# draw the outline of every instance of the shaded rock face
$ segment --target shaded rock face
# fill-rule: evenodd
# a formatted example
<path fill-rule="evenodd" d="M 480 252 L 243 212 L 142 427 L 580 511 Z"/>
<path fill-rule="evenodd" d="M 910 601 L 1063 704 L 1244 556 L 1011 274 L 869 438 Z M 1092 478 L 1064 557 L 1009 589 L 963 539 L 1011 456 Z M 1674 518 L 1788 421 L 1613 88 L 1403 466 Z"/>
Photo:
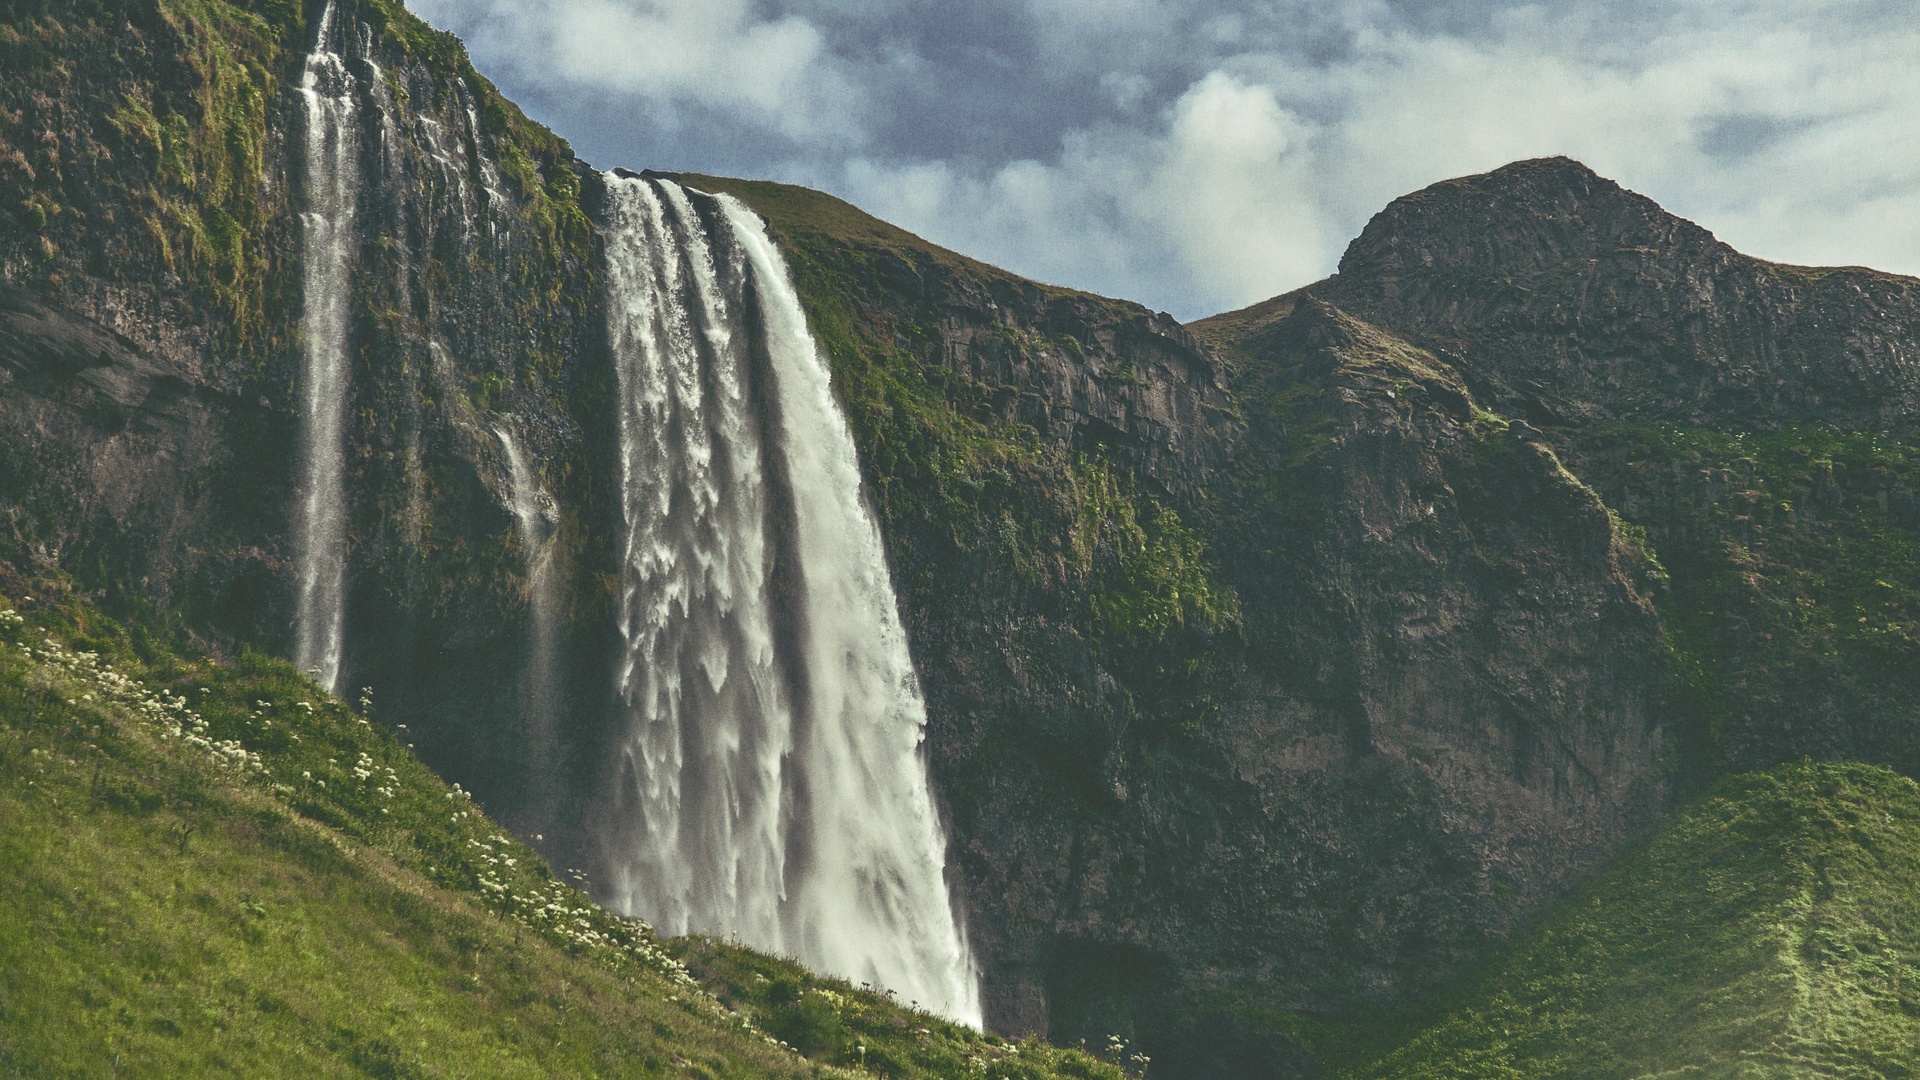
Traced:
<path fill-rule="evenodd" d="M 283 584 L 282 536 L 270 528 L 247 528 L 255 505 L 282 505 L 285 497 L 265 478 L 292 465 L 285 452 L 274 462 L 273 414 L 259 402 L 222 392 L 177 357 L 149 351 L 107 328 L 15 293 L 0 293 L 0 491 L 6 492 L 5 525 L 0 528 L 0 549 L 20 566 L 84 568 L 124 596 L 183 606 L 180 615 L 268 638 L 292 616 Z M 237 462 L 236 442 L 266 447 L 266 461 Z"/>
<path fill-rule="evenodd" d="M 7 289 L 0 340 L 11 450 L 0 483 L 16 553 L 43 569 L 61 568 L 132 603 L 171 610 L 215 649 L 290 650 L 293 618 L 289 524 L 295 469 L 304 129 L 297 88 L 322 4 L 305 11 L 89 0 L 53 12 L 9 11 L 0 86 L 0 187 L 13 214 L 0 234 L 0 288 Z M 377 714 L 402 723 L 433 765 L 490 795 L 490 808 L 531 834 L 566 812 L 522 783 L 533 755 L 517 710 L 527 628 L 523 556 L 514 537 L 508 466 L 494 427 L 507 426 L 572 509 L 560 547 L 571 596 L 563 662 L 604 666 L 609 600 L 594 578 L 612 512 L 585 496 L 597 483 L 586 446 L 611 376 L 582 363 L 596 348 L 590 236 L 578 204 L 579 168 L 557 138 L 533 128 L 474 74 L 456 45 L 379 2 L 341 6 L 338 41 L 351 85 L 358 195 L 351 272 L 347 460 L 349 588 L 343 694 L 374 686 Z"/>
<path fill-rule="evenodd" d="M 1042 774 L 992 778 L 1003 811 L 967 837 L 967 857 L 994 850 L 1024 971 L 1008 962 L 996 970 L 1008 1008 L 1043 1003 L 1052 1038 L 1101 1040 L 1115 1030 L 1147 1047 L 1165 1076 L 1294 1075 L 1303 1065 L 1282 1037 L 1259 1034 L 1262 1013 L 1339 1010 L 1392 1000 L 1434 983 L 1590 872 L 1665 808 L 1670 790 L 1659 623 L 1643 589 L 1644 555 L 1619 533 L 1596 495 L 1568 473 L 1535 431 L 1481 414 L 1459 376 L 1431 355 L 1318 301 L 1302 301 L 1289 316 L 1227 349 L 1247 424 L 1228 472 L 1211 486 L 1215 534 L 1245 612 L 1241 641 L 1215 659 L 1183 717 L 1152 716 L 1164 703 L 1137 705 L 1130 759 L 1105 811 L 1071 814 Z M 1032 680 L 1041 663 L 1008 664 L 1009 684 Z"/>
<path fill-rule="evenodd" d="M 1920 401 L 1920 285 L 1911 279 L 1855 268 L 1813 270 L 1772 264 L 1738 253 L 1707 232 L 1566 158 L 1521 162 L 1489 174 L 1446 181 L 1397 200 L 1373 218 L 1343 256 L 1338 276 L 1313 292 L 1431 348 L 1460 365 L 1490 406 L 1545 424 L 1627 419 L 1767 426 L 1798 422 L 1877 426 L 1911 420 Z"/>

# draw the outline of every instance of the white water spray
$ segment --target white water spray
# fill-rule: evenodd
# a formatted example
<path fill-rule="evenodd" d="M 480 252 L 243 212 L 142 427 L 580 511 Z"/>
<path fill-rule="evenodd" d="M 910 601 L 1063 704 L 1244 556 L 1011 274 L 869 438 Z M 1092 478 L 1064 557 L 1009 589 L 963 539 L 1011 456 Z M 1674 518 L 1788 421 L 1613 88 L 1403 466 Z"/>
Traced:
<path fill-rule="evenodd" d="M 944 843 L 920 750 L 926 714 L 899 619 L 876 522 L 863 498 L 854 446 L 782 259 L 755 214 L 727 196 L 695 196 L 671 182 L 608 175 L 611 220 L 606 237 L 610 343 L 618 366 L 626 539 L 621 628 L 627 651 L 617 679 L 628 722 L 619 798 L 601 833 L 611 873 L 610 900 L 668 933 L 724 933 L 852 980 L 870 982 L 965 1023 L 981 1024 L 978 980 L 944 884 Z"/>
<path fill-rule="evenodd" d="M 293 526 L 297 592 L 294 661 L 330 690 L 338 690 L 342 652 L 347 528 L 344 443 L 349 371 L 347 352 L 350 292 L 349 273 L 356 233 L 357 153 L 353 78 L 334 44 L 339 40 L 335 4 L 330 0 L 319 19 L 315 47 L 307 58 L 300 93 L 305 109 L 307 210 L 302 216 L 304 309 L 301 324 L 303 348 L 298 384 L 300 418 L 297 486 Z"/>

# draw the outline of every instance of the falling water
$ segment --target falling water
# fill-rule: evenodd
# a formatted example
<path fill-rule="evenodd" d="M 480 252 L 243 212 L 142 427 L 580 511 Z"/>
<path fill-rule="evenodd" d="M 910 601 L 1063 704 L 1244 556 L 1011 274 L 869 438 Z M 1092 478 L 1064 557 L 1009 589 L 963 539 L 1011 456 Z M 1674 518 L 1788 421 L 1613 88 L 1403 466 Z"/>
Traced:
<path fill-rule="evenodd" d="M 500 190 L 501 178 L 497 167 L 486 151 L 485 134 L 471 93 L 464 82 L 458 82 L 456 88 L 467 118 L 468 134 L 472 149 L 473 159 L 478 171 L 481 191 L 485 195 L 486 227 L 491 234 L 494 227 L 494 216 L 505 203 L 505 196 Z"/>
<path fill-rule="evenodd" d="M 900 624 L 875 520 L 863 499 L 854 448 L 782 259 L 756 216 L 728 196 L 700 196 L 667 181 L 609 174 L 611 220 L 606 237 L 610 340 L 618 367 L 626 539 L 621 612 L 626 654 L 617 679 L 628 722 L 619 799 L 606 828 L 610 899 L 669 933 L 726 933 L 840 976 L 873 983 L 961 1021 L 980 1024 L 977 978 L 944 884 L 944 844 L 920 750 L 926 713 Z"/>
<path fill-rule="evenodd" d="M 316 44 L 306 63 L 300 91 L 305 110 L 307 212 L 302 215 L 304 307 L 301 326 L 303 353 L 298 385 L 300 415 L 297 495 L 293 522 L 297 589 L 295 661 L 329 689 L 337 689 L 342 652 L 347 524 L 344 485 L 345 459 L 344 436 L 348 391 L 349 270 L 355 233 L 356 165 L 354 79 L 334 46 L 338 36 L 334 3 L 329 0 L 319 20 Z"/>
<path fill-rule="evenodd" d="M 557 523 L 557 511 L 549 495 L 540 487 L 517 442 L 503 426 L 493 430 L 504 450 L 509 468 L 512 506 L 518 537 L 524 552 L 529 598 L 529 628 L 530 642 L 525 679 L 525 713 L 537 752 L 546 757 L 552 754 L 553 723 L 556 710 L 554 672 L 559 598 L 554 586 L 552 541 Z M 551 765 L 543 759 L 541 766 Z"/>

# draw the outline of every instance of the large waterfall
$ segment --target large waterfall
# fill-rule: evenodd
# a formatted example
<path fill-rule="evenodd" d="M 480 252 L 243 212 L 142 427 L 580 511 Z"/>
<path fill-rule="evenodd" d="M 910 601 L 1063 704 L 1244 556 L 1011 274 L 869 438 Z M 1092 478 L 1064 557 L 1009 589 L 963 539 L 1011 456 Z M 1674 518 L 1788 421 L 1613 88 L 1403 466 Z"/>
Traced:
<path fill-rule="evenodd" d="M 619 795 L 599 831 L 606 848 L 609 899 L 669 934 L 708 931 L 796 957 L 818 970 L 875 984 L 963 1022 L 980 1024 L 977 978 L 944 882 L 944 842 L 920 749 L 926 714 L 898 615 L 875 519 L 864 499 L 852 441 L 783 261 L 754 214 L 727 196 L 704 196 L 667 181 L 611 173 L 606 251 L 610 342 L 618 370 L 626 537 L 621 610 L 625 657 L 616 677 L 627 720 Z"/>
<path fill-rule="evenodd" d="M 342 654 L 347 529 L 344 444 L 348 389 L 349 274 L 356 231 L 357 155 L 354 80 L 335 44 L 341 39 L 334 2 L 329 0 L 318 21 L 316 44 L 307 58 L 300 90 L 306 121 L 305 170 L 307 209 L 302 218 L 304 308 L 301 322 L 302 362 L 298 380 L 300 422 L 293 536 L 297 591 L 294 661 L 331 690 L 337 690 Z"/>

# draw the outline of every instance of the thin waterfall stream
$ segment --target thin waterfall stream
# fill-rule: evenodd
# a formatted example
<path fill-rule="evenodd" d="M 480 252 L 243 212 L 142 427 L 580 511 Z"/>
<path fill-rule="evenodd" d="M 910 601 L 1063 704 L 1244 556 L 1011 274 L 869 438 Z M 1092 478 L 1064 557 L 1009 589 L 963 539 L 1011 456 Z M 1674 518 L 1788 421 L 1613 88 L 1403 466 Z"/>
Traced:
<path fill-rule="evenodd" d="M 543 788 L 551 781 L 557 708 L 555 668 L 560 599 L 553 573 L 554 554 L 552 541 L 558 525 L 557 512 L 552 500 L 538 481 L 519 443 L 504 426 L 495 426 L 494 433 L 502 445 L 508 463 L 512 505 L 518 535 L 524 554 L 529 596 L 529 644 L 524 685 L 524 714 L 539 761 L 534 762 Z"/>
<path fill-rule="evenodd" d="M 301 319 L 302 352 L 297 391 L 299 400 L 298 473 L 293 519 L 293 541 L 296 582 L 295 662 L 328 689 L 337 692 L 342 658 L 347 530 L 344 441 L 349 389 L 348 340 L 351 266 L 356 232 L 357 166 L 355 82 L 335 44 L 341 39 L 335 2 L 329 0 L 317 22 L 316 44 L 307 58 L 299 91 L 306 120 L 305 163 L 307 211 L 301 215 L 304 308 Z"/>
<path fill-rule="evenodd" d="M 945 843 L 921 750 L 926 717 L 875 519 L 863 495 L 855 447 L 782 258 L 756 215 L 729 196 L 706 196 L 662 179 L 612 173 L 606 241 L 609 340 L 617 367 L 625 540 L 620 606 L 624 656 L 615 677 L 626 720 L 619 785 L 598 830 L 611 876 L 604 889 L 613 905 L 650 920 L 663 933 L 735 934 L 746 944 L 796 957 L 820 971 L 874 984 L 965 1023 L 981 1024 L 978 978 L 945 883 Z"/>

